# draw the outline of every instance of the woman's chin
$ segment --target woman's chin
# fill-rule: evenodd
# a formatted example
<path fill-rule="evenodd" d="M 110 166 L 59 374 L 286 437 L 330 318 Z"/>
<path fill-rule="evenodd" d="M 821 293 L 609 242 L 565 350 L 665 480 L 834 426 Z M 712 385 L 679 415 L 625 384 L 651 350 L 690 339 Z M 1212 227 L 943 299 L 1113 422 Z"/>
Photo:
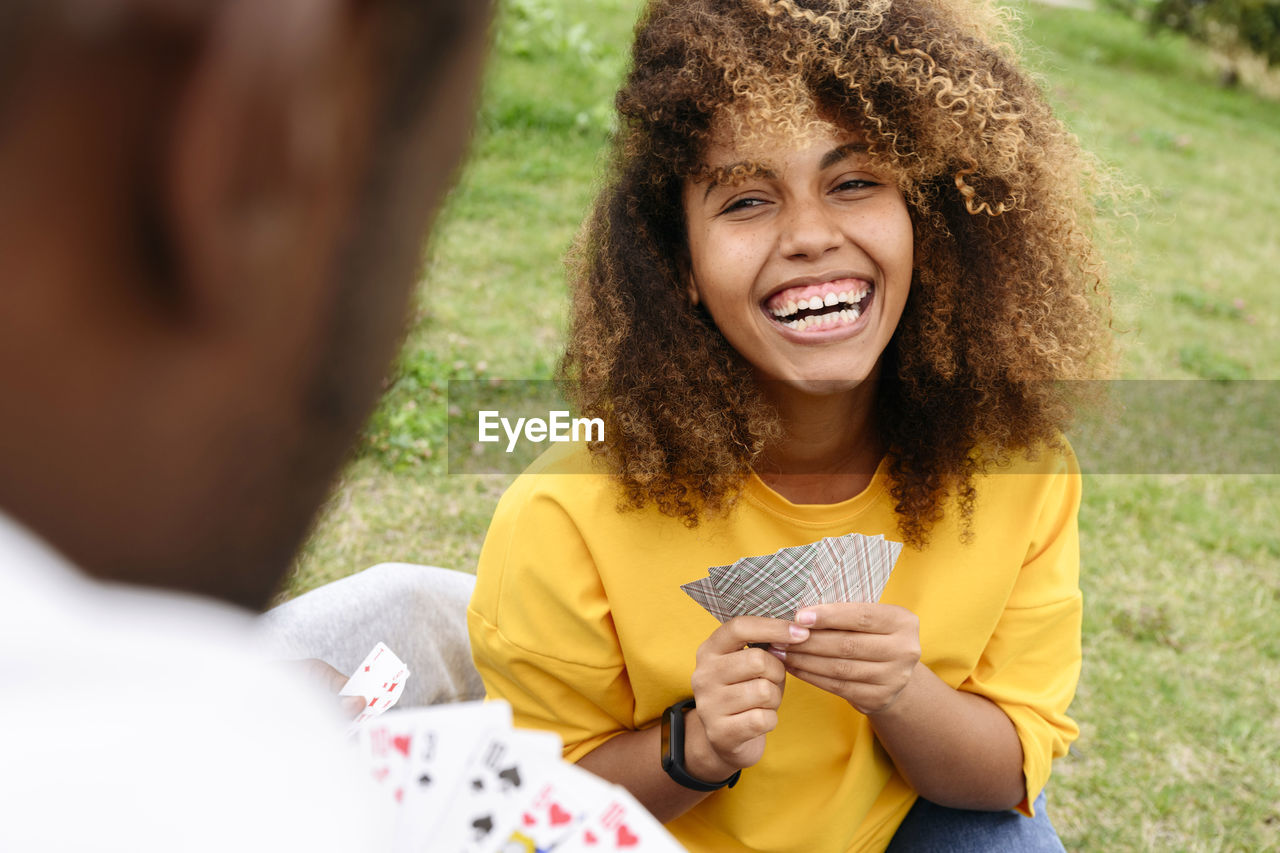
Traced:
<path fill-rule="evenodd" d="M 761 378 L 761 384 L 767 394 L 803 395 L 817 397 L 824 397 L 845 395 L 861 389 L 866 390 L 865 386 L 871 377 L 867 371 L 857 375 L 844 374 L 840 375 L 828 374 L 781 378 Z"/>

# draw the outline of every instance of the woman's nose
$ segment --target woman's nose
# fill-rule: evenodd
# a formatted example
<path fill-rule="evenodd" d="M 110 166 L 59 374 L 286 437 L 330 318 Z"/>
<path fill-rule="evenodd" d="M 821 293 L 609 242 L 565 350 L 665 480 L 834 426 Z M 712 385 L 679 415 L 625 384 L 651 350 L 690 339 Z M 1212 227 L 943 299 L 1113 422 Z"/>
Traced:
<path fill-rule="evenodd" d="M 819 199 L 790 200 L 783 218 L 783 226 L 779 241 L 779 249 L 787 258 L 814 259 L 839 246 L 844 237 L 827 206 Z"/>

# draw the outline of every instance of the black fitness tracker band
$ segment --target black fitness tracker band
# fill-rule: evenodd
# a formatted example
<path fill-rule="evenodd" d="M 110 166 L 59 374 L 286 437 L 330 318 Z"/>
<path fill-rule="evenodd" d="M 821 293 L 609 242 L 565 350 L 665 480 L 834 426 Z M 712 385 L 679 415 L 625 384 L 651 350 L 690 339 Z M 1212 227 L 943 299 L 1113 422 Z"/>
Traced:
<path fill-rule="evenodd" d="M 684 751 L 685 741 L 685 713 L 695 707 L 695 700 L 689 699 L 672 705 L 664 711 L 661 722 L 661 767 L 676 783 L 693 790 L 703 792 L 715 791 L 725 787 L 733 787 L 740 777 L 741 769 L 723 781 L 712 783 L 705 782 L 692 776 L 686 768 Z"/>

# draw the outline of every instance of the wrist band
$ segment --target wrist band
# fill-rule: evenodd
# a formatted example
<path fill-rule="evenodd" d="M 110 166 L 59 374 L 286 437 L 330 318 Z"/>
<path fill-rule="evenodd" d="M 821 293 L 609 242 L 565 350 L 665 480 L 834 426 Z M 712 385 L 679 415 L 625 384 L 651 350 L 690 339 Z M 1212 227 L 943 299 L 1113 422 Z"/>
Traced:
<path fill-rule="evenodd" d="M 725 787 L 734 787 L 740 776 L 741 770 L 736 771 L 729 777 L 719 782 L 709 783 L 696 778 L 689 773 L 685 763 L 685 713 L 695 707 L 695 700 L 689 699 L 671 705 L 663 713 L 661 724 L 661 764 L 664 771 L 677 783 L 692 790 L 703 792 L 715 791 Z"/>

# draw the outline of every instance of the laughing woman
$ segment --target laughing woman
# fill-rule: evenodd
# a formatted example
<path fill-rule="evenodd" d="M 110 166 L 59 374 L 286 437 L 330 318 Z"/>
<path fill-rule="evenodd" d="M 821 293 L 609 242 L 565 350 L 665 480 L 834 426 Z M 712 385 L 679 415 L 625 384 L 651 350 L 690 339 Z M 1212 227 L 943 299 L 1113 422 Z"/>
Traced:
<path fill-rule="evenodd" d="M 560 732 L 569 759 L 629 788 L 692 850 L 1060 849 L 1041 796 L 1052 765 L 1078 733 L 1067 713 L 1079 673 L 1081 614 L 1076 521 L 1081 481 L 1061 431 L 1071 411 L 1059 380 L 1097 375 L 1108 352 L 1099 264 L 1089 239 L 1088 163 L 1009 50 L 994 11 L 951 0 L 657 0 L 641 16 L 630 74 L 616 100 L 622 120 L 611 174 L 580 239 L 574 266 L 572 334 L 564 365 L 584 414 L 605 419 L 604 441 L 546 453 L 502 498 L 484 547 L 469 618 L 474 654 L 490 696 L 511 702 L 518 724 Z M 907 543 L 879 602 L 801 607 L 791 620 L 741 616 L 720 624 L 679 589 L 714 566 L 854 531 Z"/>

